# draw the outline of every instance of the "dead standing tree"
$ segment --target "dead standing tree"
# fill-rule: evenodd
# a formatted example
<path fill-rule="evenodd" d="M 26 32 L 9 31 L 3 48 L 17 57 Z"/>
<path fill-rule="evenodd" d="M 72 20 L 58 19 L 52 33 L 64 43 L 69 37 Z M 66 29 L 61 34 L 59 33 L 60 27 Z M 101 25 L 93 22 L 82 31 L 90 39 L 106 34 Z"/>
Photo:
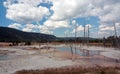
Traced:
<path fill-rule="evenodd" d="M 77 40 L 77 24 L 75 20 L 71 23 L 74 25 L 74 33 L 75 31 L 74 40 L 74 47 L 75 53 L 76 55 L 76 50 L 77 50 L 76 46 Z M 73 51 L 74 50 L 70 51 L 73 52 Z M 73 45 L 72 44 L 72 46 L 73 46 Z M 70 45 L 70 47 L 71 47 L 71 46 Z"/>
<path fill-rule="evenodd" d="M 84 34 L 83 45 L 85 45 L 85 37 L 86 33 L 85 35 L 86 28 L 85 27 L 86 25 L 84 23 Z"/>
<path fill-rule="evenodd" d="M 115 43 L 116 47 L 120 49 L 118 39 L 117 34 L 116 25 L 114 23 L 114 31 L 115 35 L 114 33 L 115 39 Z"/>
<path fill-rule="evenodd" d="M 69 36 L 69 31 L 67 29 L 64 33 L 64 35 L 66 39 L 65 41 L 66 47 L 70 47 L 71 55 L 71 59 L 74 59 L 72 58 L 74 53 L 73 50 L 73 44 L 71 43 L 68 44 L 69 40 L 68 38 L 69 38 L 68 34 Z"/>
<path fill-rule="evenodd" d="M 77 24 L 75 24 L 75 55 L 76 53 L 76 44 L 77 40 L 76 42 L 77 38 Z"/>
<path fill-rule="evenodd" d="M 87 43 L 88 48 L 89 46 L 89 38 L 90 34 L 88 33 L 90 33 L 89 29 L 89 25 L 87 26 L 88 28 L 88 32 Z"/>
<path fill-rule="evenodd" d="M 69 31 L 67 29 L 64 33 L 65 39 L 64 41 L 66 46 L 68 46 L 68 33 Z"/>

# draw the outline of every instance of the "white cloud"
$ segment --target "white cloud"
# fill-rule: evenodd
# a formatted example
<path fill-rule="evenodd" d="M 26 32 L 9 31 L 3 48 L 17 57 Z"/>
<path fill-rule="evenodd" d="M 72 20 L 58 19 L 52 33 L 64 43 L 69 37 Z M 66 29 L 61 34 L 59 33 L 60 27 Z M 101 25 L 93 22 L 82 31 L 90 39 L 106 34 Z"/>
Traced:
<path fill-rule="evenodd" d="M 37 6 L 41 3 L 51 3 L 53 1 L 49 0 L 7 0 L 3 3 L 5 7 L 8 7 L 13 4 L 17 3 L 21 3 L 28 4 L 32 6 Z"/>
<path fill-rule="evenodd" d="M 42 6 L 36 7 L 34 7 L 27 4 L 12 4 L 12 5 L 8 7 L 6 17 L 10 19 L 18 22 L 25 23 L 36 22 L 42 20 L 42 18 L 50 14 L 48 9 L 45 7 L 40 7 Z"/>
<path fill-rule="evenodd" d="M 33 30 L 29 28 L 23 28 L 23 31 L 28 32 L 33 32 Z"/>
<path fill-rule="evenodd" d="M 51 19 L 56 20 L 61 20 L 73 18 L 78 17 L 92 16 L 96 16 L 100 17 L 101 21 L 103 19 L 105 19 L 101 17 L 103 16 L 107 16 L 104 18 L 108 19 L 108 20 L 111 18 L 107 18 L 108 16 L 115 20 L 116 20 L 120 17 L 118 15 L 120 12 L 119 7 L 120 9 L 120 1 L 118 0 L 113 0 L 115 1 L 111 0 L 107 1 L 108 0 L 96 0 L 98 1 L 92 0 L 70 0 L 72 1 L 66 0 L 65 1 L 59 0 L 54 0 L 53 3 L 53 7 L 51 8 L 54 12 L 53 17 L 52 15 Z"/>
<path fill-rule="evenodd" d="M 69 28 L 70 27 L 68 21 L 56 21 L 48 20 L 44 23 L 45 24 L 41 26 L 40 29 L 41 33 L 53 34 L 55 32 L 53 31 L 59 28 Z"/>
<path fill-rule="evenodd" d="M 35 32 L 35 30 L 33 30 L 38 28 L 38 26 L 37 25 L 31 24 L 26 24 L 24 28 L 22 30 L 26 32 Z"/>
<path fill-rule="evenodd" d="M 76 32 L 79 32 L 84 30 L 84 27 L 81 25 L 76 28 Z M 73 29 L 72 33 L 75 33 L 75 29 Z"/>
<path fill-rule="evenodd" d="M 51 9 L 54 12 L 52 16 L 46 21 L 44 23 L 42 26 L 39 26 L 40 31 L 44 33 L 53 33 L 53 30 L 60 28 L 66 27 L 65 28 L 71 27 L 70 26 L 68 22 L 69 20 L 80 17 L 80 18 L 83 17 L 96 16 L 100 19 L 99 34 L 103 34 L 107 33 L 107 34 L 114 30 L 113 24 L 120 23 L 120 14 L 119 16 L 120 10 L 120 0 L 86 0 L 6 0 L 8 1 L 4 2 L 4 7 L 5 5 L 7 9 L 8 7 L 6 17 L 12 20 L 19 22 L 29 23 L 33 22 L 37 22 L 39 21 L 50 14 L 49 9 L 44 7 L 38 6 L 40 3 L 44 2 L 49 3 L 47 2 L 52 2 L 53 6 L 52 5 Z M 83 26 L 79 25 L 77 28 L 78 31 L 82 31 L 83 30 Z M 119 24 L 118 24 L 117 29 L 120 33 L 119 27 L 120 29 Z M 72 24 L 78 24 L 74 21 L 72 21 Z M 33 31 L 30 29 L 25 29 L 31 31 Z M 18 3 L 13 2 L 15 1 L 18 1 Z M 90 28 L 92 27 L 91 25 Z"/>
<path fill-rule="evenodd" d="M 53 7 L 51 8 L 54 12 L 53 16 L 50 18 L 53 20 L 61 20 L 74 18 L 81 17 L 93 16 L 97 16 L 100 20 L 100 24 L 104 24 L 104 23 L 108 25 L 108 26 L 113 24 L 113 23 L 115 24 L 116 22 L 120 22 L 119 19 L 120 21 L 120 14 L 119 16 L 120 10 L 119 11 L 120 5 L 120 0 L 108 0 L 110 1 L 104 0 L 96 0 L 98 1 L 92 0 L 70 0 L 72 1 L 67 0 L 61 1 L 63 0 L 54 0 L 53 3 Z"/>
<path fill-rule="evenodd" d="M 16 0 L 19 2 L 15 3 L 14 0 L 9 0 L 5 2 L 4 1 L 4 6 L 7 8 L 6 15 L 7 18 L 12 20 L 15 21 L 22 23 L 28 23 L 41 21 L 43 18 L 44 17 L 48 17 L 46 16 L 50 15 L 49 9 L 45 7 L 39 6 L 36 5 L 41 4 L 39 3 L 43 1 L 39 0 L 35 0 L 37 1 L 31 0 Z"/>
<path fill-rule="evenodd" d="M 28 4 L 34 6 L 40 5 L 39 4 L 43 1 L 41 0 L 16 0 L 20 3 Z"/>
<path fill-rule="evenodd" d="M 113 31 L 114 30 L 114 26 L 102 25 L 99 26 L 100 31 Z"/>
<path fill-rule="evenodd" d="M 11 28 L 19 29 L 23 26 L 22 25 L 17 23 L 14 23 L 9 25 L 7 26 Z"/>
<path fill-rule="evenodd" d="M 65 1 L 61 0 L 53 0 L 53 7 L 51 8 L 54 12 L 53 16 L 50 18 L 53 20 L 61 20 L 68 19 L 81 16 L 85 16 L 84 12 L 89 8 L 87 7 L 89 4 L 90 0 L 63 0 Z"/>
<path fill-rule="evenodd" d="M 16 0 L 20 3 L 23 3 L 35 6 L 39 5 L 41 3 L 51 3 L 52 0 Z"/>
<path fill-rule="evenodd" d="M 63 28 L 68 28 L 69 26 L 69 25 L 68 21 L 56 21 L 48 20 L 44 23 L 44 27 L 45 26 L 52 29 Z"/>
<path fill-rule="evenodd" d="M 84 26 L 80 25 L 79 26 L 77 25 L 76 31 L 79 32 L 84 31 Z M 86 24 L 85 26 L 85 30 L 88 31 L 88 27 L 89 25 L 89 29 L 93 27 L 92 26 L 91 24 Z M 72 32 L 75 33 L 75 29 L 74 28 Z"/>
<path fill-rule="evenodd" d="M 72 23 L 74 25 L 76 25 L 77 24 L 75 20 L 73 20 Z"/>
<path fill-rule="evenodd" d="M 106 6 L 106 3 L 108 5 L 112 4 L 113 1 L 112 0 L 108 0 L 110 1 L 108 4 L 108 1 L 102 0 L 96 0 L 98 1 L 92 0 L 70 0 L 72 1 L 67 0 L 61 1 L 63 0 L 53 0 L 53 7 L 51 8 L 54 12 L 53 17 L 52 15 L 51 19 L 56 20 L 61 20 L 73 18 L 80 17 L 94 16 L 98 16 L 106 13 L 109 12 L 109 8 L 108 10 Z M 106 9 L 104 9 L 104 5 L 105 7 Z"/>
<path fill-rule="evenodd" d="M 42 25 L 38 25 L 30 24 L 26 24 L 24 28 L 21 30 L 28 32 L 38 32 L 48 34 L 53 34 L 55 29 L 62 28 L 69 28 L 69 26 L 68 21 L 56 21 L 48 20 Z"/>
<path fill-rule="evenodd" d="M 104 25 L 100 25 L 99 28 L 98 34 L 102 35 L 100 36 L 105 36 L 114 35 L 115 34 L 114 23 L 113 25 L 103 24 Z M 120 23 L 115 23 L 116 30 L 118 35 L 120 35 L 119 33 L 120 31 Z"/>
<path fill-rule="evenodd" d="M 98 33 L 99 37 L 106 37 L 110 35 L 108 32 L 103 31 L 99 31 Z"/>
<path fill-rule="evenodd" d="M 119 7 L 120 9 L 120 3 L 119 5 L 115 4 L 117 5 L 110 5 L 108 9 L 109 11 L 109 12 L 103 15 L 99 16 L 101 22 L 104 23 L 114 23 L 119 22 L 120 18 L 120 15 L 118 15 L 120 12 Z"/>
<path fill-rule="evenodd" d="M 84 28 L 81 24 L 77 29 L 78 33 L 79 31 L 83 31 L 84 29 Z"/>
<path fill-rule="evenodd" d="M 50 28 L 43 25 L 42 25 L 38 26 L 38 27 L 41 33 L 49 34 L 53 34 L 53 29 Z"/>
<path fill-rule="evenodd" d="M 42 27 L 41 29 L 40 27 L 40 32 L 42 33 L 49 34 L 53 34 L 53 30 L 50 30 L 50 29 L 46 27 Z"/>
<path fill-rule="evenodd" d="M 92 28 L 92 25 L 91 24 L 87 24 L 84 26 L 91 28 Z"/>

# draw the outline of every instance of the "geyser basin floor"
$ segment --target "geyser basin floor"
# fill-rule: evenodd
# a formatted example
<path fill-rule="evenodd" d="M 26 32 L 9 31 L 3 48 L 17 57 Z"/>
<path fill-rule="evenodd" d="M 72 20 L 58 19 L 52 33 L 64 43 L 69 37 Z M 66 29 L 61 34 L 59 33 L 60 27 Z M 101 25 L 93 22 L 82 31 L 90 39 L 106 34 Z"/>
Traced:
<path fill-rule="evenodd" d="M 24 46 L 8 47 L 0 48 L 0 50 L 4 50 L 15 51 L 15 53 L 8 54 L 11 55 L 20 56 L 18 57 L 12 58 L 10 59 L 0 60 L 0 70 L 1 74 L 7 74 L 14 73 L 16 71 L 24 69 L 34 69 L 32 70 L 38 69 L 42 69 L 58 67 L 69 66 L 75 66 L 90 67 L 92 66 L 93 67 L 97 65 L 106 66 L 119 66 L 120 68 L 120 62 L 118 62 L 119 60 L 118 58 L 118 61 L 112 59 L 117 59 L 113 57 L 117 54 L 114 52 L 118 52 L 117 55 L 118 55 L 120 51 L 115 50 L 111 49 L 107 48 L 109 49 L 99 49 L 102 47 L 98 48 L 100 47 L 89 47 L 91 51 L 95 51 L 96 54 L 96 50 L 100 50 L 99 55 L 97 54 L 91 55 L 89 56 L 85 55 L 73 54 L 72 56 L 71 52 L 67 51 L 60 51 L 57 47 L 62 47 L 66 45 L 57 45 L 59 46 L 52 45 L 48 45 L 52 47 L 48 50 L 49 49 L 36 50 L 32 49 L 34 50 L 29 50 L 29 48 L 34 48 L 34 47 L 38 48 L 40 46 L 35 46 L 37 45 L 33 46 Z M 115 55 L 112 54 L 112 58 L 111 55 L 110 57 L 104 56 L 102 55 L 106 52 L 111 52 L 112 51 Z M 56 49 L 54 48 L 55 47 L 56 47 Z M 111 54 L 109 53 L 110 56 Z M 46 46 L 45 44 L 44 46 Z M 85 47 L 84 48 L 85 50 Z"/>

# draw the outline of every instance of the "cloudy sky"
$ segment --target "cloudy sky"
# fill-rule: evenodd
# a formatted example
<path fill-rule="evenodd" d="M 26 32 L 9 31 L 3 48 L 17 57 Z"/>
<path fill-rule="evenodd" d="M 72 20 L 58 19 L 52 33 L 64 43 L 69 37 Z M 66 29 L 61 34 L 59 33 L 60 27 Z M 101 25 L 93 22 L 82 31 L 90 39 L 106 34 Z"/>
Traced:
<path fill-rule="evenodd" d="M 106 37 L 112 35 L 114 35 L 114 25 L 116 26 L 117 30 L 117 34 L 120 35 L 120 0 L 0 0 L 0 26 L 9 27 L 24 31 L 29 32 L 35 32 L 39 33 L 52 34 L 59 37 L 68 36 L 74 36 L 75 28 L 76 26 L 77 28 L 77 36 L 83 36 L 84 26 L 86 27 L 86 34 L 89 26 L 90 30 L 90 36 L 93 37 Z"/>

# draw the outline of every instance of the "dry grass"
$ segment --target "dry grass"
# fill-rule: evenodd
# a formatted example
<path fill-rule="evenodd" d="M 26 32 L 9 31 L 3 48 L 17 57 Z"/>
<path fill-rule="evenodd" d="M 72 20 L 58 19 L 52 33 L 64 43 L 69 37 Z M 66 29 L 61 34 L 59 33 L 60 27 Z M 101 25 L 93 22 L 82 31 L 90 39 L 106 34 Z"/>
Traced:
<path fill-rule="evenodd" d="M 0 47 L 7 47 L 11 44 L 13 43 L 5 42 L 0 42 Z"/>
<path fill-rule="evenodd" d="M 120 74 L 120 68 L 116 67 L 115 68 L 111 67 L 104 67 L 106 68 L 100 67 L 88 68 L 74 67 L 67 67 L 63 68 L 56 68 L 41 70 L 23 70 L 15 72 L 15 74 Z"/>

